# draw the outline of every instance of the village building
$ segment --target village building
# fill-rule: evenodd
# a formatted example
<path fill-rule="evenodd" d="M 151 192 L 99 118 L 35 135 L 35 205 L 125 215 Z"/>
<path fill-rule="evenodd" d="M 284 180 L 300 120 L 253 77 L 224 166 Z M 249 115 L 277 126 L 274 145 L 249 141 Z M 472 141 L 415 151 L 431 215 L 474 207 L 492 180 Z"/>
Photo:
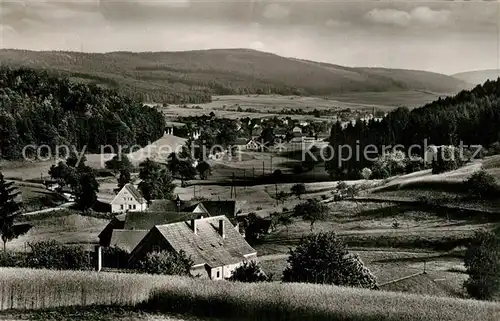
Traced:
<path fill-rule="evenodd" d="M 261 149 L 261 144 L 255 139 L 250 139 L 245 146 L 245 149 L 248 150 L 253 151 L 257 151 Z"/>
<path fill-rule="evenodd" d="M 245 262 L 257 259 L 257 252 L 247 242 L 225 215 L 203 218 L 162 225 L 155 225 L 131 252 L 129 260 L 129 266 L 133 266 L 140 261 L 149 253 L 163 251 L 184 252 L 194 262 L 190 273 L 195 276 L 217 280 L 228 278 L 236 268 Z"/>
<path fill-rule="evenodd" d="M 263 129 L 259 126 L 260 127 L 254 127 L 252 130 L 251 139 L 258 139 L 262 134 Z"/>
<path fill-rule="evenodd" d="M 109 204 L 110 206 L 111 213 L 120 213 L 130 211 L 143 211 L 147 209 L 147 202 L 140 193 L 133 185 L 129 183 L 123 187 Z"/>
<path fill-rule="evenodd" d="M 297 126 L 296 126 L 292 129 L 292 133 L 298 133 L 302 134 L 302 128 Z"/>
<path fill-rule="evenodd" d="M 223 215 L 237 224 L 237 216 L 241 211 L 239 208 L 241 202 L 233 201 L 183 201 L 178 198 L 175 200 L 159 200 L 153 201 L 151 205 L 146 211 L 140 212 L 129 212 L 113 217 L 104 229 L 98 236 L 100 245 L 104 247 L 118 247 L 125 250 L 132 250 L 138 243 L 142 239 L 140 235 L 144 236 L 152 228 L 157 225 L 162 225 L 182 221 L 206 217 Z"/>
<path fill-rule="evenodd" d="M 286 129 L 281 127 L 276 127 L 278 128 L 274 128 L 273 133 L 275 137 L 275 138 L 284 139 L 285 139 L 287 135 L 287 131 Z"/>
<path fill-rule="evenodd" d="M 238 137 L 235 141 L 234 145 L 240 150 L 245 150 L 246 148 L 247 143 L 249 142 L 249 139 L 244 137 Z"/>

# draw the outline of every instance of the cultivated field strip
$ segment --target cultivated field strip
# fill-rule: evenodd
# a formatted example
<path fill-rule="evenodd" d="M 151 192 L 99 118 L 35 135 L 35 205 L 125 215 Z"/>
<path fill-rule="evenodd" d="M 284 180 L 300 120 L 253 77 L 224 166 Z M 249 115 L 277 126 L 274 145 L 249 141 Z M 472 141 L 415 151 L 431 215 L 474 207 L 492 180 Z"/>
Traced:
<path fill-rule="evenodd" d="M 165 313 L 185 313 L 202 317 L 228 317 L 232 320 L 391 320 L 490 321 L 500 320 L 500 305 L 494 303 L 466 300 L 433 297 L 310 284 L 248 283 L 239 283 L 167 276 L 158 276 L 96 272 L 58 271 L 0 268 L 0 306 L 1 310 L 16 309 L 35 309 L 54 308 L 66 306 L 80 306 L 101 305 L 134 306 L 143 303 L 139 307 Z"/>

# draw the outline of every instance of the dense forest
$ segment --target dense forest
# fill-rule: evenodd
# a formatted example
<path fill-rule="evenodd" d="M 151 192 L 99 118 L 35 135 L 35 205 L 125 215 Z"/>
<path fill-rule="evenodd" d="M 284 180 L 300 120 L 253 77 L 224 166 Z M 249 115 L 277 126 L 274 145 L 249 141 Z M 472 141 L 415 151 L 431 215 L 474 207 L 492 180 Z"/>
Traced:
<path fill-rule="evenodd" d="M 126 52 L 96 53 L 45 51 L 38 52 L 25 50 L 0 50 L 0 63 L 12 66 L 24 66 L 49 70 L 71 78 L 75 81 L 114 89 L 133 98 L 148 102 L 175 104 L 198 104 L 210 101 L 212 95 L 278 94 L 284 95 L 325 96 L 341 93 L 362 92 L 413 91 L 427 91 L 435 93 L 455 93 L 462 89 L 469 88 L 469 84 L 452 77 L 435 73 L 421 71 L 375 68 L 353 68 L 283 57 L 268 53 L 245 49 L 217 49 L 181 52 Z"/>
<path fill-rule="evenodd" d="M 3 66 L 0 70 L 0 159 L 19 159 L 22 155 L 23 147 L 29 145 L 48 145 L 53 151 L 56 145 L 73 146 L 81 150 L 86 146 L 86 152 L 99 152 L 101 145 L 144 145 L 161 137 L 164 132 L 165 123 L 163 115 L 154 108 L 144 107 L 141 102 L 121 95 L 113 91 L 93 85 L 74 83 L 68 79 L 51 76 L 47 72 L 25 68 L 14 69 Z"/>
<path fill-rule="evenodd" d="M 389 113 L 382 121 L 358 122 L 345 128 L 338 123 L 334 125 L 331 132 L 330 143 L 335 152 L 339 151 L 339 146 L 346 144 L 354 149 L 357 144 L 362 152 L 364 147 L 372 144 L 379 147 L 400 144 L 407 150 L 413 143 L 424 147 L 424 140 L 427 140 L 427 145 L 454 145 L 458 146 L 461 142 L 465 145 L 480 145 L 487 147 L 500 140 L 500 78 L 495 81 L 488 81 L 470 90 L 465 90 L 452 97 L 437 100 L 422 107 L 410 111 L 406 108 L 399 108 Z M 354 176 L 361 168 L 371 165 L 362 154 L 357 161 L 354 156 L 350 161 L 343 162 L 339 169 L 338 152 L 334 159 L 329 165 L 330 173 L 346 172 Z M 424 153 L 423 149 L 414 149 L 413 152 L 420 152 L 420 157 Z"/>

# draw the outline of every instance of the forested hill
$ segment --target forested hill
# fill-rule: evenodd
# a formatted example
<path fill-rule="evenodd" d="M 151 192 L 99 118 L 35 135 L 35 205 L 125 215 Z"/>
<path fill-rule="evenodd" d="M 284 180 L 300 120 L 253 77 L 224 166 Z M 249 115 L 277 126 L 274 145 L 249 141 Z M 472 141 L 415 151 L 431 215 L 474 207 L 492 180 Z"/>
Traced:
<path fill-rule="evenodd" d="M 164 132 L 165 121 L 161 113 L 155 109 L 143 106 L 141 102 L 122 96 L 111 90 L 100 88 L 94 85 L 76 84 L 67 79 L 50 76 L 47 72 L 25 68 L 13 69 L 2 67 L 0 71 L 0 159 L 17 159 L 21 157 L 23 147 L 32 144 L 37 146 L 48 145 L 54 151 L 56 145 L 75 146 L 80 151 L 86 146 L 87 152 L 99 152 L 101 145 L 145 145 L 160 138 Z"/>
<path fill-rule="evenodd" d="M 0 63 L 19 66 L 20 65 L 55 70 L 70 76 L 75 80 L 87 83 L 94 83 L 119 90 L 124 93 L 149 102 L 186 103 L 200 103 L 210 101 L 212 95 L 273 93 L 278 94 L 328 95 L 350 92 L 416 90 L 424 90 L 439 93 L 455 93 L 470 86 L 463 81 L 449 76 L 429 72 L 376 68 L 350 68 L 329 64 L 281 57 L 277 55 L 246 49 L 222 49 L 212 50 L 177 52 L 153 52 L 133 53 L 129 52 L 95 53 L 63 52 L 48 51 L 40 52 L 21 50 L 0 50 Z"/>
<path fill-rule="evenodd" d="M 444 145 L 453 144 L 458 146 L 462 141 L 464 145 L 481 145 L 488 148 L 494 143 L 500 141 L 500 77 L 495 81 L 488 81 L 470 90 L 463 91 L 455 96 L 437 100 L 420 108 L 410 111 L 406 108 L 399 108 L 391 112 L 380 122 L 372 122 L 367 123 L 357 122 L 355 126 L 349 126 L 344 129 L 338 123 L 333 127 L 330 142 L 335 147 L 344 144 L 355 145 L 358 139 L 361 147 L 371 144 L 390 146 L 400 144 L 408 148 L 414 144 L 424 147 L 424 140 L 427 139 L 427 144 Z M 353 173 L 366 165 L 363 160 L 346 164 L 347 170 Z M 418 149 L 412 151 L 419 153 Z"/>

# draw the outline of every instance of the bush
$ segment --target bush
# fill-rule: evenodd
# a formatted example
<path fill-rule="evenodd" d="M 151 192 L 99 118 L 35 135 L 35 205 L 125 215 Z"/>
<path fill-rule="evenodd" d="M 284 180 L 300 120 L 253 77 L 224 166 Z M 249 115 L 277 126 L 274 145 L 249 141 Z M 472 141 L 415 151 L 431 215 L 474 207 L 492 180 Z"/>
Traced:
<path fill-rule="evenodd" d="M 500 188 L 495 179 L 492 175 L 483 170 L 481 170 L 472 174 L 469 179 L 465 183 L 466 187 L 470 196 L 476 199 L 492 199 L 500 197 Z"/>
<path fill-rule="evenodd" d="M 251 263 L 245 262 L 234 270 L 229 280 L 231 281 L 244 282 L 263 282 L 268 280 L 267 276 L 263 272 L 259 264 L 254 261 L 249 262 Z"/>
<path fill-rule="evenodd" d="M 306 188 L 305 184 L 301 183 L 297 184 L 296 184 L 291 187 L 291 193 L 295 195 L 300 199 L 302 194 L 303 194 L 306 192 Z"/>
<path fill-rule="evenodd" d="M 453 170 L 463 165 L 463 161 L 461 157 L 459 149 L 454 146 L 441 146 L 436 149 L 436 154 L 432 161 L 432 173 L 437 174 Z"/>
<path fill-rule="evenodd" d="M 343 181 L 339 181 L 337 185 L 337 190 L 343 190 L 347 188 L 348 187 L 347 183 Z"/>
<path fill-rule="evenodd" d="M 122 268 L 126 268 L 128 264 L 129 254 L 128 252 L 118 247 L 105 247 L 102 251 L 102 265 L 106 267 L 119 269 Z"/>
<path fill-rule="evenodd" d="M 479 231 L 475 236 L 468 248 L 465 255 L 464 262 L 469 278 L 465 281 L 464 286 L 471 297 L 478 299 L 488 300 L 493 299 L 500 293 L 500 237 L 492 232 L 486 231 Z"/>
<path fill-rule="evenodd" d="M 367 180 L 370 179 L 370 178 L 372 174 L 372 170 L 368 168 L 367 169 L 366 167 L 361 170 L 361 177 L 362 177 Z"/>
<path fill-rule="evenodd" d="M 345 244 L 333 232 L 310 235 L 303 239 L 295 250 L 290 250 L 290 256 L 288 259 L 288 266 L 283 273 L 283 282 L 299 282 L 328 284 L 376 289 L 378 288 L 375 276 L 364 265 L 358 256 L 352 255 L 348 252 Z"/>
<path fill-rule="evenodd" d="M 62 270 L 84 270 L 91 269 L 92 265 L 90 253 L 86 251 L 80 246 L 68 246 L 53 240 L 51 241 L 42 241 L 28 244 L 31 250 L 26 257 L 26 263 L 28 267 Z"/>
<path fill-rule="evenodd" d="M 138 263 L 137 269 L 143 273 L 154 274 L 176 275 L 187 276 L 191 275 L 190 272 L 191 268 L 193 265 L 193 261 L 189 258 L 186 255 L 183 251 L 176 253 L 168 251 L 164 251 L 160 252 L 156 252 L 148 253 L 144 259 Z"/>
<path fill-rule="evenodd" d="M 407 173 L 411 173 L 419 171 L 425 169 L 425 163 L 423 158 L 419 156 L 412 155 L 412 156 L 406 159 L 405 162 L 405 172 Z"/>
<path fill-rule="evenodd" d="M 24 267 L 25 265 L 25 257 L 21 254 L 13 252 L 4 251 L 0 251 L 0 267 Z"/>

